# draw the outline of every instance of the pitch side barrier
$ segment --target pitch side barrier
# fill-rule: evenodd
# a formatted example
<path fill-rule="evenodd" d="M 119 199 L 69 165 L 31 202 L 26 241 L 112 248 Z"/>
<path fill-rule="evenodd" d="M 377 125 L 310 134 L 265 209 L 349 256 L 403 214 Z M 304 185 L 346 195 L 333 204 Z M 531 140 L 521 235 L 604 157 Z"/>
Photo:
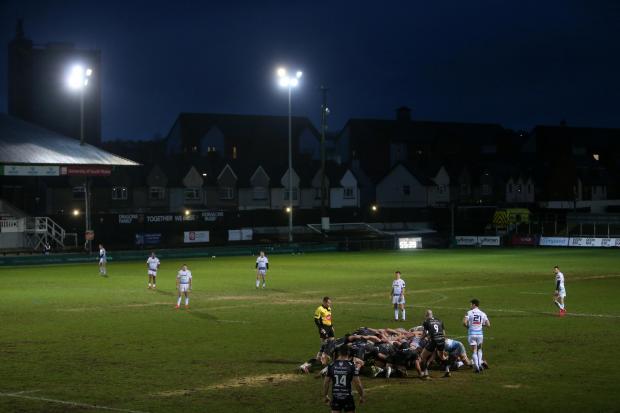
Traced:
<path fill-rule="evenodd" d="M 589 237 L 540 237 L 539 245 L 547 247 L 579 247 L 602 248 L 620 248 L 620 238 L 611 238 Z"/>
<path fill-rule="evenodd" d="M 620 238 L 582 237 L 547 237 L 535 235 L 513 235 L 512 237 L 503 239 L 505 245 L 520 246 L 563 247 L 579 247 L 602 248 L 620 248 Z M 498 236 L 456 236 L 453 243 L 457 246 L 472 247 L 484 247 L 493 246 L 498 247 L 502 245 L 502 237 Z"/>
<path fill-rule="evenodd" d="M 218 247 L 183 249 L 155 249 L 159 258 L 210 258 L 216 256 L 233 256 L 256 255 L 262 250 L 269 255 L 278 254 L 299 253 L 330 252 L 339 251 L 339 243 L 305 244 L 264 245 L 253 245 L 230 247 Z M 0 257 L 0 266 L 35 265 L 63 264 L 72 263 L 94 263 L 98 261 L 98 255 L 86 255 L 82 253 L 60 253 L 51 255 L 9 256 Z M 145 249 L 143 250 L 119 251 L 108 251 L 107 261 L 121 261 L 144 260 L 149 254 L 151 250 Z"/>

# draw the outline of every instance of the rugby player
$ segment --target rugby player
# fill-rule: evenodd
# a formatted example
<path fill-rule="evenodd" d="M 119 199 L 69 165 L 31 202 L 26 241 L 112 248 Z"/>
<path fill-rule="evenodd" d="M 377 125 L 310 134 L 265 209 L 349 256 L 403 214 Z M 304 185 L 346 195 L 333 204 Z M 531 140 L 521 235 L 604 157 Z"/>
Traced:
<path fill-rule="evenodd" d="M 99 272 L 101 276 L 107 276 L 107 271 L 106 267 L 107 261 L 107 253 L 105 249 L 102 244 L 99 244 Z"/>
<path fill-rule="evenodd" d="M 258 289 L 260 284 L 260 280 L 262 277 L 262 288 L 266 288 L 266 272 L 269 266 L 268 258 L 265 256 L 264 251 L 260 251 L 259 257 L 257 257 L 255 267 L 257 271 L 256 276 L 256 289 Z"/>
<path fill-rule="evenodd" d="M 185 297 L 185 309 L 189 308 L 189 293 L 192 289 L 192 275 L 186 264 L 184 264 L 178 272 L 176 279 L 176 284 L 178 295 L 177 303 L 175 308 L 180 308 L 181 300 L 183 294 Z"/>
<path fill-rule="evenodd" d="M 465 346 L 459 341 L 451 339 L 446 339 L 444 349 L 447 354 L 447 359 L 445 365 L 445 372 L 444 377 L 450 377 L 450 368 L 457 369 L 463 365 L 471 366 L 471 363 L 466 354 Z"/>
<path fill-rule="evenodd" d="M 156 289 L 156 281 L 157 271 L 160 265 L 160 260 L 156 256 L 154 250 L 149 257 L 146 262 L 147 266 L 148 280 L 148 288 Z"/>
<path fill-rule="evenodd" d="M 472 299 L 470 302 L 471 306 L 471 310 L 468 311 L 463 320 L 463 324 L 468 330 L 468 342 L 472 349 L 472 358 L 474 370 L 475 373 L 481 373 L 483 369 L 482 347 L 483 341 L 483 327 L 490 327 L 490 322 L 486 314 L 479 309 L 479 299 Z"/>
<path fill-rule="evenodd" d="M 566 312 L 565 306 L 565 302 L 566 293 L 564 285 L 564 274 L 560 271 L 559 266 L 555 266 L 554 269 L 556 285 L 554 295 L 554 301 L 555 305 L 559 308 L 559 316 L 561 317 L 565 316 Z"/>
<path fill-rule="evenodd" d="M 342 345 L 336 349 L 337 357 L 335 361 L 329 365 L 326 376 L 323 383 L 323 389 L 324 403 L 330 405 L 331 413 L 351 412 L 355 412 L 355 403 L 352 391 L 352 382 L 358 391 L 361 405 L 365 400 L 365 392 L 359 376 L 359 370 L 352 361 L 349 360 L 349 351 L 347 346 Z M 330 383 L 332 387 L 332 399 L 328 396 Z"/>
<path fill-rule="evenodd" d="M 423 374 L 422 378 L 429 378 L 428 369 L 428 365 L 436 355 L 439 355 L 440 359 L 443 359 L 443 354 L 445 343 L 445 330 L 443 322 L 433 316 L 432 310 L 428 309 L 425 315 L 425 320 L 423 324 L 425 335 L 428 341 L 421 354 L 422 366 Z"/>
<path fill-rule="evenodd" d="M 399 321 L 399 305 L 402 313 L 402 320 L 405 321 L 406 319 L 405 304 L 405 295 L 404 297 L 406 287 L 405 282 L 401 277 L 400 271 L 395 271 L 395 278 L 392 284 L 390 295 L 394 309 L 394 315 L 395 321 Z"/>

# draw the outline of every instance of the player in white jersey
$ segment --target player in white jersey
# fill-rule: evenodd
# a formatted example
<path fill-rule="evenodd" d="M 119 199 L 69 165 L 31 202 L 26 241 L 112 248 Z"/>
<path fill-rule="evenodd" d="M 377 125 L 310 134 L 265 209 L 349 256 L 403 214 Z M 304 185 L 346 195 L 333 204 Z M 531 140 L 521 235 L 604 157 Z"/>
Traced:
<path fill-rule="evenodd" d="M 472 349 L 472 359 L 474 371 L 476 373 L 482 372 L 483 366 L 482 343 L 483 345 L 483 327 L 490 327 L 490 322 L 486 314 L 478 308 L 479 306 L 479 299 L 471 299 L 471 310 L 467 312 L 463 320 L 464 326 L 468 328 L 468 342 Z"/>
<path fill-rule="evenodd" d="M 107 276 L 107 270 L 106 266 L 107 262 L 107 253 L 105 249 L 102 244 L 99 244 L 99 271 L 100 275 L 105 276 Z"/>
<path fill-rule="evenodd" d="M 260 254 L 257 258 L 255 267 L 257 271 L 256 274 L 256 288 L 258 289 L 260 285 L 260 281 L 262 278 L 262 288 L 266 288 L 266 271 L 268 270 L 269 264 L 268 258 L 265 255 L 264 251 L 260 251 Z"/>
<path fill-rule="evenodd" d="M 405 287 L 406 289 L 405 281 L 401 279 L 401 275 L 400 271 L 395 271 L 395 278 L 392 284 L 392 288 L 390 293 L 390 297 L 394 308 L 394 313 L 395 321 L 399 321 L 399 305 L 402 313 L 402 320 L 405 321 L 406 319 L 405 302 Z"/>
<path fill-rule="evenodd" d="M 178 297 L 176 307 L 178 309 L 181 303 L 182 295 L 185 295 L 185 308 L 189 308 L 189 292 L 191 292 L 192 286 L 192 275 L 186 264 L 184 264 L 179 271 L 176 278 L 176 284 L 178 293 Z"/>
<path fill-rule="evenodd" d="M 564 283 L 564 276 L 557 265 L 554 269 L 556 285 L 555 289 L 554 298 L 554 302 L 559 309 L 560 310 L 558 316 L 563 317 L 566 313 L 565 305 L 565 301 L 566 293 Z"/>
<path fill-rule="evenodd" d="M 156 281 L 157 271 L 160 266 L 160 260 L 156 256 L 154 250 L 149 257 L 146 262 L 147 266 L 148 280 L 148 288 L 156 289 Z"/>

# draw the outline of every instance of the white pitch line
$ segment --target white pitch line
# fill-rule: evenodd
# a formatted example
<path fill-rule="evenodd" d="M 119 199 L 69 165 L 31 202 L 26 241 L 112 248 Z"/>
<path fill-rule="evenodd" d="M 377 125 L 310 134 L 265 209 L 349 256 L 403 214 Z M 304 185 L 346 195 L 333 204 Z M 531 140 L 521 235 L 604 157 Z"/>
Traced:
<path fill-rule="evenodd" d="M 23 394 L 39 392 L 41 390 L 25 390 L 27 391 L 22 391 L 10 393 L 12 395 L 19 395 Z"/>
<path fill-rule="evenodd" d="M 143 411 L 115 408 L 105 406 L 69 401 L 48 398 L 42 397 L 28 396 L 23 394 L 23 392 L 17 393 L 4 393 L 0 392 L 0 397 L 9 397 L 25 399 L 30 400 L 41 401 L 60 404 L 71 406 L 78 407 L 111 411 L 130 413 L 149 413 Z"/>
<path fill-rule="evenodd" d="M 519 292 L 520 294 L 535 295 L 549 295 L 551 296 L 552 294 L 544 292 Z"/>

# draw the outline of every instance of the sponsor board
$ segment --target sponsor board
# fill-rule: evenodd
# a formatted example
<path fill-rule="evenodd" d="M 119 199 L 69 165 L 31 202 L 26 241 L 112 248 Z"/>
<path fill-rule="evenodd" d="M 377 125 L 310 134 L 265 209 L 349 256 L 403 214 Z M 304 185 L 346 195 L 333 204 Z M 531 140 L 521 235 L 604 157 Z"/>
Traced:
<path fill-rule="evenodd" d="M 540 237 L 539 245 L 542 246 L 568 246 L 569 244 L 569 238 L 567 237 Z"/>
<path fill-rule="evenodd" d="M 482 246 L 500 246 L 500 237 L 498 236 L 481 236 L 479 237 L 478 238 L 478 244 Z"/>
<path fill-rule="evenodd" d="M 620 248 L 620 238 L 603 238 L 601 242 L 601 247 L 608 247 L 606 248 L 613 247 Z"/>
<path fill-rule="evenodd" d="M 48 166 L 26 165 L 6 165 L 2 168 L 0 168 L 5 176 L 60 176 L 60 166 Z"/>
<path fill-rule="evenodd" d="M 574 247 L 601 247 L 602 242 L 602 238 L 586 237 L 572 237 L 569 242 L 569 246 Z"/>
<path fill-rule="evenodd" d="M 135 233 L 135 245 L 155 245 L 160 244 L 162 237 L 162 233 Z"/>
<path fill-rule="evenodd" d="M 205 243 L 209 242 L 209 231 L 185 231 L 184 234 L 184 243 Z"/>
<path fill-rule="evenodd" d="M 511 244 L 513 245 L 524 246 L 535 246 L 537 243 L 537 237 L 535 236 L 524 236 L 514 235 L 511 240 Z"/>
<path fill-rule="evenodd" d="M 572 237 L 570 240 L 569 245 L 573 247 L 595 247 L 616 248 L 620 247 L 620 238 L 609 238 L 587 237 Z"/>
<path fill-rule="evenodd" d="M 108 166 L 61 166 L 60 169 L 60 175 L 75 176 L 110 176 L 112 172 L 112 168 Z"/>
<path fill-rule="evenodd" d="M 463 246 L 473 246 L 478 245 L 478 237 L 476 236 L 457 236 L 455 237 L 456 243 L 456 245 Z"/>

